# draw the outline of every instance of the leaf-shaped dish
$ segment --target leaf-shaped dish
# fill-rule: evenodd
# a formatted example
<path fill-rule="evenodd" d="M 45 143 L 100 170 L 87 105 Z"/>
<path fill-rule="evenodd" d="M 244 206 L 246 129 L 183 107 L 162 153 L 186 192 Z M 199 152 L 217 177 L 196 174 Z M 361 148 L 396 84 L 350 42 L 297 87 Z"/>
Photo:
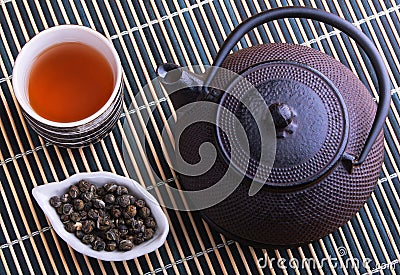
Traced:
<path fill-rule="evenodd" d="M 134 180 L 111 173 L 107 172 L 94 172 L 92 173 L 79 173 L 74 175 L 63 181 L 50 183 L 36 187 L 31 191 L 34 197 L 46 215 L 57 234 L 75 250 L 85 255 L 106 261 L 118 261 L 129 260 L 151 252 L 163 245 L 169 231 L 169 225 L 164 213 L 156 199 L 146 190 Z M 152 211 L 152 215 L 158 224 L 153 238 L 139 245 L 135 246 L 132 250 L 124 252 L 120 251 L 114 251 L 110 252 L 104 251 L 95 251 L 88 245 L 83 244 L 75 235 L 66 231 L 55 209 L 50 205 L 49 200 L 52 196 L 58 195 L 59 196 L 67 192 L 69 187 L 83 179 L 87 180 L 97 186 L 101 186 L 108 182 L 114 182 L 120 185 L 126 186 L 131 194 L 143 199 Z"/>

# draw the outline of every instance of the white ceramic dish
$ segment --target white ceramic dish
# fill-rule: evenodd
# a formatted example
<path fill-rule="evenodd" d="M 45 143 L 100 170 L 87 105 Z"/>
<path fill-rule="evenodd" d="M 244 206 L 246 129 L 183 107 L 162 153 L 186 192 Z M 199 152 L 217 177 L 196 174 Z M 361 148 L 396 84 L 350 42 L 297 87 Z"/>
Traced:
<path fill-rule="evenodd" d="M 146 190 L 134 180 L 111 173 L 107 172 L 94 172 L 92 173 L 82 173 L 76 174 L 63 181 L 50 183 L 36 187 L 31 191 L 34 197 L 46 215 L 57 234 L 75 250 L 85 255 L 106 261 L 118 261 L 129 260 L 151 252 L 163 245 L 169 231 L 169 225 L 165 215 L 156 199 Z M 50 205 L 49 200 L 52 196 L 59 195 L 66 193 L 70 185 L 77 183 L 80 179 L 85 179 L 97 186 L 101 186 L 110 181 L 115 182 L 120 185 L 126 186 L 131 194 L 135 195 L 138 198 L 143 198 L 151 210 L 153 216 L 157 223 L 157 228 L 153 238 L 139 245 L 135 246 L 132 250 L 124 252 L 118 251 L 109 252 L 105 251 L 95 251 L 88 245 L 83 244 L 75 235 L 66 231 L 55 209 Z"/>

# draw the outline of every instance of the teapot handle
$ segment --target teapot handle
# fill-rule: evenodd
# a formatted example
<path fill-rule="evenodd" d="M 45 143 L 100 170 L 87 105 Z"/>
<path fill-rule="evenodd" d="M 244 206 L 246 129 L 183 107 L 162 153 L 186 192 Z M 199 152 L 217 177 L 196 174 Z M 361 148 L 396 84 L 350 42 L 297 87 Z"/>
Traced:
<path fill-rule="evenodd" d="M 353 167 L 361 165 L 365 160 L 380 132 L 383 126 L 390 107 L 390 81 L 383 61 L 378 51 L 374 45 L 364 33 L 357 29 L 354 25 L 338 16 L 322 10 L 303 7 L 281 7 L 262 12 L 245 20 L 234 29 L 227 38 L 221 47 L 208 74 L 204 84 L 206 94 L 211 93 L 207 89 L 217 72 L 214 68 L 221 67 L 223 62 L 233 48 L 246 33 L 258 26 L 273 20 L 288 18 L 304 18 L 316 20 L 332 26 L 338 29 L 356 41 L 361 48 L 366 52 L 372 64 L 377 76 L 378 81 L 380 98 L 379 103 L 372 127 L 361 152 L 358 158 L 346 154 L 342 157 L 351 172 Z"/>

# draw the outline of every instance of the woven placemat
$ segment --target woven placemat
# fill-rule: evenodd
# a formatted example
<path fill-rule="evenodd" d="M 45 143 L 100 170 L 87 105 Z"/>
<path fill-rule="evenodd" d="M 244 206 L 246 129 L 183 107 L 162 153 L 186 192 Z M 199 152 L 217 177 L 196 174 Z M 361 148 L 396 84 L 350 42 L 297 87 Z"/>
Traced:
<path fill-rule="evenodd" d="M 0 229 L 0 273 L 66 273 L 213 274 L 253 273 L 280 274 L 360 274 L 368 273 L 400 274 L 400 197 L 399 170 L 400 156 L 399 129 L 400 37 L 400 2 L 396 0 L 329 1 L 277 0 L 265 1 L 214 0 L 144 1 L 12 0 L 2 0 L 0 4 Z M 143 94 L 141 88 L 156 77 L 155 69 L 159 63 L 171 62 L 183 65 L 209 65 L 229 32 L 240 22 L 258 12 L 283 5 L 299 5 L 323 9 L 339 15 L 358 26 L 375 44 L 384 58 L 392 84 L 392 100 L 390 112 L 385 127 L 385 157 L 380 179 L 375 191 L 364 207 L 353 219 L 340 229 L 318 241 L 295 249 L 266 250 L 243 246 L 213 231 L 196 213 L 174 211 L 165 209 L 171 228 L 165 245 L 154 252 L 130 261 L 122 262 L 104 262 L 78 254 L 56 235 L 31 195 L 34 186 L 62 180 L 77 172 L 105 170 L 129 177 L 121 150 L 126 139 L 124 124 L 127 113 L 140 119 L 145 113 L 151 117 L 149 125 L 133 124 L 130 130 L 140 135 L 148 135 L 147 141 L 154 146 L 153 156 L 159 168 L 163 181 L 174 182 L 174 174 L 158 156 L 162 141 L 159 137 L 162 126 L 174 112 L 164 95 L 155 93 Z M 82 149 L 66 150 L 45 142 L 27 125 L 16 103 L 11 83 L 13 64 L 22 46 L 37 33 L 52 26 L 61 24 L 76 24 L 88 26 L 100 32 L 112 41 L 123 62 L 125 91 L 124 113 L 113 132 L 100 142 Z M 261 43 L 282 42 L 301 44 L 323 51 L 344 63 L 359 77 L 377 99 L 375 88 L 376 80 L 368 61 L 352 40 L 330 27 L 306 20 L 283 20 L 264 25 L 251 32 L 239 42 L 237 49 Z M 153 182 L 146 169 L 136 170 L 140 183 L 147 186 L 161 183 Z M 142 153 L 131 155 L 130 162 L 149 166 L 148 160 Z M 144 151 L 144 143 L 137 146 Z"/>

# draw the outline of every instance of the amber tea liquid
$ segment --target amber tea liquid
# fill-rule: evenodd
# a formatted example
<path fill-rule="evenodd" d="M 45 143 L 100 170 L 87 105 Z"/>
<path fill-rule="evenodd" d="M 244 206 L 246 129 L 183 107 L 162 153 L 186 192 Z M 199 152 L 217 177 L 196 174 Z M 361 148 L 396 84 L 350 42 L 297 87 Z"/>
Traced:
<path fill-rule="evenodd" d="M 64 42 L 56 45 L 46 50 L 35 60 L 30 73 L 28 85 L 28 94 L 30 103 L 35 112 L 42 117 L 55 122 L 72 122 L 81 120 L 97 112 L 107 101 L 111 96 L 114 86 L 114 79 L 112 69 L 104 56 L 95 49 L 90 46 L 81 43 L 73 42 Z"/>

